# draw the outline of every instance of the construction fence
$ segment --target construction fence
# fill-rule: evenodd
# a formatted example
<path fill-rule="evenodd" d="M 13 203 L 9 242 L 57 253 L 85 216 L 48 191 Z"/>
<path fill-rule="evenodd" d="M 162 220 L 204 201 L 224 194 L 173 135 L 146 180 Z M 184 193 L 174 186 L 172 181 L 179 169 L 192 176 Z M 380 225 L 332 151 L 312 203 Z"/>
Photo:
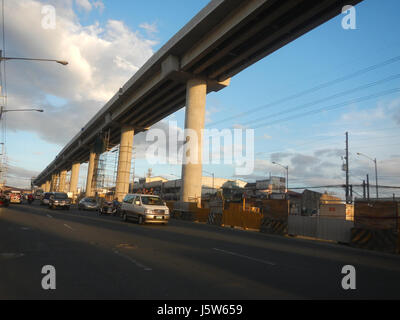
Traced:
<path fill-rule="evenodd" d="M 219 226 L 236 227 L 244 229 L 257 230 L 264 233 L 279 235 L 301 236 L 338 242 L 355 247 L 394 253 L 399 252 L 400 245 L 399 228 L 399 202 L 378 201 L 374 202 L 357 202 L 353 205 L 345 204 L 327 204 L 321 206 L 320 215 L 313 216 L 289 215 L 289 209 L 290 205 L 288 200 L 261 200 L 254 202 L 231 203 L 218 200 L 208 202 L 207 207 L 199 208 L 196 203 L 166 202 L 169 208 L 173 218 L 206 223 Z"/>

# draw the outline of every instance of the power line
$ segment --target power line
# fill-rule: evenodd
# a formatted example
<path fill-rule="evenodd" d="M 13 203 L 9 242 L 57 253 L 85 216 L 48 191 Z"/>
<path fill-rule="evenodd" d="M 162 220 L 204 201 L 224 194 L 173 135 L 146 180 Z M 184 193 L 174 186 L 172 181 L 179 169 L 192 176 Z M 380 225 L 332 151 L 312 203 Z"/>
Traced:
<path fill-rule="evenodd" d="M 306 112 L 297 114 L 268 123 L 264 123 L 253 127 L 253 129 L 270 126 L 274 124 L 286 121 L 295 119 L 309 115 L 313 115 L 321 112 L 332 111 L 336 109 L 340 108 L 353 103 L 361 102 L 388 95 L 400 92 L 400 88 L 394 88 L 387 90 L 383 91 L 373 94 L 357 98 L 332 105 L 316 109 Z"/>
<path fill-rule="evenodd" d="M 265 151 L 257 152 L 257 155 L 264 154 L 270 154 L 278 152 L 285 152 L 289 148 L 293 150 L 296 150 L 303 146 L 308 145 L 314 145 L 319 143 L 322 141 L 336 138 L 344 136 L 341 134 L 334 134 L 336 135 L 322 136 L 311 136 L 303 138 L 302 140 L 312 139 L 312 141 L 309 141 L 301 144 L 297 143 L 285 149 L 276 149 L 272 151 Z M 374 131 L 383 131 L 388 130 L 399 129 L 399 127 L 395 126 L 397 127 L 385 128 L 387 127 L 383 128 L 374 129 Z M 351 132 L 352 135 L 356 135 L 360 133 L 357 132 Z M 358 141 L 358 139 L 356 139 L 352 141 Z M 282 140 L 277 140 L 280 141 L 284 141 Z M 372 140 L 374 139 L 373 137 Z M 323 147 L 325 146 L 320 146 Z"/>
<path fill-rule="evenodd" d="M 326 82 L 315 86 L 311 88 L 288 96 L 265 105 L 257 107 L 235 115 L 213 122 L 208 124 L 207 127 L 238 118 L 243 117 L 256 112 L 282 103 L 288 101 L 298 98 L 304 95 L 309 94 L 322 89 L 358 76 L 394 63 L 400 61 L 400 55 L 384 61 L 380 63 L 373 65 L 349 74 Z"/>
<path fill-rule="evenodd" d="M 267 119 L 276 117 L 287 113 L 292 111 L 296 111 L 300 109 L 304 109 L 320 103 L 340 97 L 352 93 L 369 88 L 384 83 L 395 80 L 400 78 L 400 74 L 395 74 L 383 79 L 373 82 L 351 89 L 320 99 L 298 106 L 292 107 L 279 112 L 273 113 L 263 117 L 260 117 L 254 120 L 242 123 L 244 126 Z"/>

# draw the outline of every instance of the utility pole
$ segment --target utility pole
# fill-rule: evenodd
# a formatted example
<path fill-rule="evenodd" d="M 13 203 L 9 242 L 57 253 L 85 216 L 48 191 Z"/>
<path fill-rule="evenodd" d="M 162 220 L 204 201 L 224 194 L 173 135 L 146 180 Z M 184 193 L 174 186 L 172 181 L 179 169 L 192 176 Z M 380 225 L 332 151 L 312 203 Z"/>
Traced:
<path fill-rule="evenodd" d="M 367 198 L 369 202 L 370 196 L 370 189 L 369 180 L 369 176 L 367 173 Z"/>
<path fill-rule="evenodd" d="M 352 204 L 353 198 L 353 185 L 350 185 L 350 200 Z"/>
<path fill-rule="evenodd" d="M 376 186 L 376 196 L 377 200 L 379 198 L 378 189 L 378 180 L 377 165 L 377 160 L 375 157 L 374 161 L 375 165 L 375 170 Z"/>
<path fill-rule="evenodd" d="M 365 201 L 366 197 L 366 183 L 364 179 L 363 181 L 363 198 Z"/>
<path fill-rule="evenodd" d="M 346 162 L 345 166 L 346 172 L 346 203 L 350 203 L 349 198 L 349 163 L 348 146 L 348 132 L 346 132 L 346 154 L 345 158 Z"/>

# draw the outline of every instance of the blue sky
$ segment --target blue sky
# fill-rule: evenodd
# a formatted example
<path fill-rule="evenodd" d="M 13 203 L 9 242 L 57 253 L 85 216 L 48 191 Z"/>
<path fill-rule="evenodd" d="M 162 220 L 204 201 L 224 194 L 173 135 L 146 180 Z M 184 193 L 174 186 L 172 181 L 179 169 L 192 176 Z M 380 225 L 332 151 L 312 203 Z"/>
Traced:
<path fill-rule="evenodd" d="M 220 129 L 238 127 L 255 128 L 256 169 L 253 175 L 241 178 L 251 181 L 272 174 L 283 175 L 282 169 L 270 163 L 274 160 L 290 167 L 292 175 L 289 179 L 293 187 L 344 183 L 344 174 L 340 168 L 342 161 L 340 156 L 344 149 L 344 135 L 347 130 L 350 136 L 352 183 L 359 184 L 367 172 L 373 178 L 373 168 L 369 161 L 356 156 L 356 152 L 362 152 L 372 157 L 377 157 L 382 177 L 382 184 L 399 186 L 400 174 L 400 139 L 400 96 L 399 92 L 357 102 L 358 99 L 400 87 L 400 59 L 387 65 L 351 78 L 266 108 L 261 107 L 323 84 L 400 56 L 399 22 L 400 2 L 395 0 L 366 0 L 356 6 L 357 30 L 344 30 L 341 26 L 342 15 L 333 19 L 248 68 L 232 79 L 230 86 L 219 92 L 209 94 L 207 98 L 207 126 Z M 203 7 L 209 1 L 133 1 L 113 0 L 101 2 L 105 5 L 101 10 L 94 9 L 86 10 L 73 1 L 70 9 L 75 15 L 75 22 L 83 28 L 94 26 L 107 30 L 108 21 L 119 21 L 143 42 L 150 41 L 149 50 L 156 51 Z M 37 129 L 26 130 L 11 123 L 7 135 L 7 151 L 11 164 L 32 171 L 40 171 L 53 159 L 63 145 L 45 139 Z M 70 104 L 69 96 L 58 89 L 48 90 L 35 78 L 43 76 L 32 72 L 33 84 L 38 86 L 43 94 L 35 100 L 39 103 L 45 103 L 48 108 L 63 110 Z M 91 109 L 79 121 L 86 122 L 94 112 L 104 105 L 99 97 L 107 96 L 108 87 L 90 97 Z M 235 178 L 233 167 L 225 165 L 208 165 L 203 168 L 221 177 Z M 180 175 L 181 166 L 155 165 L 153 169 L 154 174 L 167 176 Z M 138 159 L 135 164 L 135 173 L 142 176 L 149 166 L 148 162 Z M 177 121 L 179 127 L 183 128 L 184 114 L 183 109 L 168 118 Z M 306 112 L 336 105 L 342 105 L 333 111 L 318 112 L 305 116 L 300 114 Z M 12 97 L 22 94 L 10 83 L 8 89 L 9 105 L 13 102 Z M 133 69 L 114 81 L 116 89 L 134 73 Z M 19 47 L 23 45 L 22 40 L 8 45 L 8 50 L 21 55 Z M 285 121 L 283 117 L 302 115 Z M 84 165 L 81 174 L 81 182 L 85 176 Z M 83 103 L 79 96 L 73 103 Z M 102 39 L 103 35 L 100 31 L 95 37 Z M 12 72 L 14 65 L 8 65 L 8 71 Z M 226 121 L 227 115 L 237 117 Z M 34 45 L 27 44 L 34 52 Z M 258 106 L 260 111 L 251 113 Z M 78 126 L 70 132 L 80 130 Z"/>

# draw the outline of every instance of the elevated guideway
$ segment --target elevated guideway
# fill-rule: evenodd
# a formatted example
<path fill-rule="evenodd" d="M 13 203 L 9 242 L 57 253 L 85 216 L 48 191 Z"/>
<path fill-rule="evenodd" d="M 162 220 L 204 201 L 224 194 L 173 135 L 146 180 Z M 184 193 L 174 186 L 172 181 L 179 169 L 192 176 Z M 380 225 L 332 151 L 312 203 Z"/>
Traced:
<path fill-rule="evenodd" d="M 231 78 L 246 68 L 311 30 L 339 14 L 345 5 L 355 5 L 362 0 L 322 0 L 318 1 L 302 0 L 213 0 L 178 32 L 136 72 L 132 78 L 122 87 L 72 139 L 34 181 L 35 185 L 45 185 L 61 172 L 71 169 L 74 165 L 79 169 L 78 164 L 89 160 L 97 137 L 106 131 L 110 131 L 110 143 L 118 144 L 136 134 L 145 130 L 164 118 L 185 106 L 193 94 L 198 95 L 220 90 L 228 85 Z M 127 162 L 131 160 L 124 152 L 129 153 L 132 143 L 128 143 L 120 158 L 119 165 L 124 174 L 119 172 L 120 181 L 126 190 L 126 178 Z M 191 110 L 200 116 L 199 123 L 186 124 L 186 128 L 196 125 L 198 131 L 204 124 L 205 95 L 199 103 L 195 102 Z M 75 178 L 71 188 L 76 189 Z M 186 168 L 182 168 L 184 177 Z"/>

